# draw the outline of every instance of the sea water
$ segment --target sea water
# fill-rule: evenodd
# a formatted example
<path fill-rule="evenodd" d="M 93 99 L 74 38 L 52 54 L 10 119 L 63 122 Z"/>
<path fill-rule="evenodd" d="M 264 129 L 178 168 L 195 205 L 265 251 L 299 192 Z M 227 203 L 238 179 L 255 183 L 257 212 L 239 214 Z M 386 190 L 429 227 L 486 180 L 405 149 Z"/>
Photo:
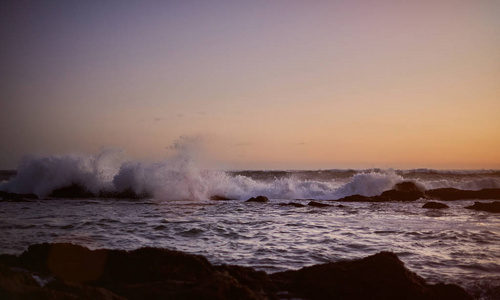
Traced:
<path fill-rule="evenodd" d="M 363 203 L 345 202 L 339 203 L 327 201 L 354 194 L 370 196 L 379 194 L 401 181 L 409 180 L 426 189 L 445 187 L 475 190 L 500 187 L 500 171 L 376 170 L 268 171 L 244 171 L 232 172 L 197 170 L 187 161 L 183 164 L 164 163 L 148 164 L 121 162 L 116 167 L 98 160 L 75 156 L 33 158 L 20 167 L 17 176 L 3 182 L 0 189 L 15 192 L 36 192 L 42 199 L 26 202 L 0 202 L 0 253 L 19 254 L 32 244 L 46 242 L 70 242 L 91 248 L 132 249 L 147 246 L 167 248 L 203 255 L 215 264 L 236 264 L 270 272 L 289 270 L 315 264 L 363 257 L 382 251 L 394 251 L 408 268 L 431 282 L 459 283 L 478 299 L 494 299 L 500 295 L 500 214 L 464 209 L 475 200 L 446 202 L 451 208 L 440 210 L 423 209 L 424 199 L 411 202 Z M 47 197 L 53 189 L 75 182 L 91 190 L 132 188 L 136 192 L 146 191 L 153 196 L 147 199 L 135 200 L 90 198 L 86 199 L 51 199 Z M 268 203 L 250 203 L 243 200 L 263 194 L 271 199 Z M 311 198 L 334 206 L 320 208 L 307 206 Z M 235 200 L 217 201 L 208 199 L 215 195 Z M 305 204 L 305 208 L 283 205 L 290 202 Z"/>

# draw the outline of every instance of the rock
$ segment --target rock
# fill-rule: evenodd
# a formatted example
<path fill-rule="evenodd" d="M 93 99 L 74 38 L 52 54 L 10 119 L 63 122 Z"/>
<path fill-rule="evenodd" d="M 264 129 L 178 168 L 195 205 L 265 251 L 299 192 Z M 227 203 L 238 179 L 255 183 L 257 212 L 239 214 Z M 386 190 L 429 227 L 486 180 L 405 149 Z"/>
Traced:
<path fill-rule="evenodd" d="M 288 291 L 290 298 L 323 299 L 450 299 L 444 290 L 453 290 L 453 299 L 472 299 L 460 286 L 450 285 L 436 287 L 425 283 L 424 279 L 404 267 L 404 263 L 393 253 L 387 252 L 380 253 L 358 260 L 330 263 L 306 267 L 296 271 L 281 272 L 270 275 L 271 279 L 277 284 L 281 291 Z"/>
<path fill-rule="evenodd" d="M 414 182 L 407 181 L 396 184 L 391 190 L 384 191 L 381 195 L 375 196 L 369 196 L 357 195 L 359 194 L 344 197 L 337 200 L 337 201 L 350 202 L 377 202 L 400 201 L 413 201 L 417 200 L 421 198 L 425 198 L 425 194 L 422 188 L 418 187 Z"/>
<path fill-rule="evenodd" d="M 310 201 L 308 204 L 308 206 L 319 207 L 327 207 L 332 206 L 332 205 L 321 203 L 313 201 Z"/>
<path fill-rule="evenodd" d="M 380 196 L 383 198 L 388 199 L 385 201 L 414 201 L 419 199 L 423 197 L 423 193 L 419 192 L 409 191 L 411 192 L 392 190 L 387 190 L 389 191 L 384 191 Z"/>
<path fill-rule="evenodd" d="M 223 196 L 218 195 L 214 195 L 210 197 L 210 201 L 211 200 L 221 201 L 234 200 Z"/>
<path fill-rule="evenodd" d="M 248 202 L 252 202 L 265 203 L 269 201 L 269 199 L 265 196 L 256 196 L 258 197 L 253 197 L 245 201 Z"/>
<path fill-rule="evenodd" d="M 281 272 L 269 275 L 264 272 L 247 267 L 226 265 L 214 266 L 204 256 L 187 254 L 182 252 L 156 248 L 143 248 L 132 251 L 112 250 L 90 250 L 84 247 L 70 244 L 40 244 L 31 246 L 22 255 L 16 258 L 8 255 L 0 255 L 0 298 L 13 299 L 68 299 L 72 298 L 113 299 L 231 299 L 290 299 L 294 298 L 319 299 L 472 299 L 460 286 L 445 284 L 428 285 L 425 280 L 407 269 L 394 253 L 383 252 L 358 260 L 337 262 L 306 267 L 296 271 Z M 33 277 L 35 273 L 53 279 L 42 288 Z"/>
<path fill-rule="evenodd" d="M 465 208 L 470 209 L 482 211 L 484 211 L 496 213 L 500 213 L 500 201 L 495 201 L 493 202 L 488 203 L 478 202 L 474 202 L 474 205 L 465 207 Z"/>
<path fill-rule="evenodd" d="M 435 209 L 440 209 L 449 208 L 449 206 L 445 204 L 437 202 L 430 201 L 430 202 L 425 203 L 422 207 L 422 208 Z"/>
<path fill-rule="evenodd" d="M 473 190 L 463 190 L 452 188 L 442 188 L 438 189 L 427 190 L 425 193 L 427 198 L 447 201 L 460 200 L 475 199 L 488 200 L 500 200 L 500 189 L 496 188 L 490 189 L 484 189 L 475 191 Z"/>
<path fill-rule="evenodd" d="M 38 196 L 34 194 L 21 194 L 13 193 L 2 191 L 0 191 L 0 197 L 1 197 L 3 201 L 22 202 L 35 200 L 38 199 Z"/>
<path fill-rule="evenodd" d="M 57 280 L 53 280 L 47 284 L 42 286 L 39 281 L 34 279 L 39 275 L 25 271 L 12 269 L 0 264 L 0 299 L 89 299 L 116 300 L 125 298 L 118 296 L 110 291 L 103 288 L 76 284 L 66 284 Z"/>
<path fill-rule="evenodd" d="M 429 287 L 433 295 L 433 299 L 473 299 L 464 289 L 457 285 L 451 284 L 437 283 L 439 284 L 431 285 Z"/>
<path fill-rule="evenodd" d="M 0 182 L 4 181 L 8 181 L 15 177 L 17 175 L 17 171 L 15 170 L 0 170 Z"/>
<path fill-rule="evenodd" d="M 53 190 L 49 197 L 60 198 L 68 198 L 73 199 L 90 198 L 95 197 L 95 195 L 91 192 L 81 185 L 74 183 L 72 185 Z"/>
<path fill-rule="evenodd" d="M 151 298 L 184 299 L 272 299 L 272 291 L 274 285 L 265 273 L 256 271 L 254 269 L 236 266 L 219 266 L 213 267 L 204 256 L 187 254 L 182 252 L 156 248 L 143 248 L 132 251 L 112 250 L 91 250 L 87 248 L 71 244 L 39 244 L 30 246 L 16 261 L 10 256 L 0 256 L 0 262 L 4 259 L 17 267 L 46 274 L 50 274 L 55 278 L 55 282 L 47 286 L 48 290 L 70 290 L 83 287 L 99 288 L 129 299 L 147 299 Z M 0 286 L 0 295 L 2 295 L 2 286 Z M 45 298 L 54 299 L 50 296 Z"/>
<path fill-rule="evenodd" d="M 293 206 L 298 208 L 303 207 L 305 207 L 305 205 L 298 203 L 294 202 L 290 202 L 288 203 L 281 203 L 278 205 L 285 206 Z"/>
<path fill-rule="evenodd" d="M 98 197 L 101 198 L 106 198 L 125 199 L 146 199 L 151 198 L 154 196 L 153 195 L 147 192 L 137 193 L 133 190 L 131 188 L 127 188 L 121 191 L 100 191 Z"/>
<path fill-rule="evenodd" d="M 352 195 L 341 198 L 336 201 L 347 202 L 377 202 L 377 197 L 371 197 L 355 194 L 356 195 Z"/>
<path fill-rule="evenodd" d="M 424 191 L 423 187 L 419 187 L 418 185 L 411 181 L 404 181 L 394 185 L 393 189 L 397 191 L 404 192 L 422 192 Z"/>
<path fill-rule="evenodd" d="M 420 188 L 413 182 L 406 181 L 396 184 L 391 190 L 385 191 L 380 195 L 382 198 L 386 198 L 390 201 L 414 201 L 419 199 L 425 197 L 424 191 Z"/>

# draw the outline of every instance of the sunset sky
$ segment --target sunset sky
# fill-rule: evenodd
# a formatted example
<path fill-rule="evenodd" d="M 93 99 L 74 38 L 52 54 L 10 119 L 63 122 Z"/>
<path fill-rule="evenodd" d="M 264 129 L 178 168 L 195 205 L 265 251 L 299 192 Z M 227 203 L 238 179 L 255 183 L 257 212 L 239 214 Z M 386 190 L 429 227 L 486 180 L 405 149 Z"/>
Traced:
<path fill-rule="evenodd" d="M 22 156 L 29 154 L 97 153 L 102 146 L 124 149 L 131 158 L 141 160 L 162 160 L 173 154 L 168 148 L 181 136 L 198 137 L 209 160 L 218 167 L 229 169 L 278 169 L 379 168 L 500 169 L 500 0 L 372 1 L 351 0 L 309 1 L 17 1 L 0 1 L 0 169 L 15 169 Z"/>

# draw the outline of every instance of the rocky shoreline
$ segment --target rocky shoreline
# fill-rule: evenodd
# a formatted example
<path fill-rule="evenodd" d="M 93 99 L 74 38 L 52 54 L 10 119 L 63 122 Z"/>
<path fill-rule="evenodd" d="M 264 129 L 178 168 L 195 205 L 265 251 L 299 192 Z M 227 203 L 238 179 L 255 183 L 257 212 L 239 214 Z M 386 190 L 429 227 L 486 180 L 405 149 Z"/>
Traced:
<path fill-rule="evenodd" d="M 143 248 L 131 251 L 101 249 L 93 251 L 81 246 L 60 243 L 50 244 L 34 244 L 19 256 L 0 255 L 0 299 L 68 299 L 76 298 L 109 299 L 148 299 L 152 298 L 171 299 L 431 299 L 473 299 L 462 287 L 452 284 L 429 284 L 421 277 L 406 268 L 395 253 L 382 252 L 357 260 L 334 262 L 305 267 L 299 270 L 270 274 L 247 267 L 232 265 L 212 265 L 205 257 L 171 250 L 156 248 Z"/>

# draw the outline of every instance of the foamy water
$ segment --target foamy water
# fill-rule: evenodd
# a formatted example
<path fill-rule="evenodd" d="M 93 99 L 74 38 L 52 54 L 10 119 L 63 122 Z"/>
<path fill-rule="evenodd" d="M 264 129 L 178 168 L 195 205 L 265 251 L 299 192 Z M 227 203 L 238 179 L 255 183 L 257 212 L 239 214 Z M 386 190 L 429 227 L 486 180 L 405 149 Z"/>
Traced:
<path fill-rule="evenodd" d="M 500 187 L 500 171 L 377 170 L 269 171 L 226 171 L 200 170 L 188 152 L 181 152 L 171 159 L 155 163 L 128 162 L 120 151 L 108 150 L 94 156 L 73 155 L 26 158 L 20 166 L 16 176 L 0 184 L 0 190 L 21 193 L 35 193 L 41 197 L 47 196 L 55 189 L 75 183 L 93 192 L 131 189 L 138 193 L 149 193 L 152 198 L 139 200 L 99 199 L 44 199 L 28 202 L 0 202 L 0 253 L 19 254 L 32 244 L 46 242 L 70 242 L 94 248 L 133 249 L 145 246 L 163 247 L 204 255 L 212 262 L 243 265 L 270 272 L 282 271 L 324 262 L 364 257 L 380 251 L 394 251 L 410 269 L 432 282 L 442 281 L 461 285 L 478 299 L 496 299 L 500 294 L 500 215 L 464 209 L 474 200 L 448 202 L 449 210 L 429 210 L 421 208 L 425 201 L 378 203 L 342 203 L 344 207 L 323 208 L 282 206 L 290 201 L 307 204 L 309 199 L 328 200 L 355 194 L 373 196 L 391 188 L 398 182 L 409 180 L 426 189 L 445 187 L 475 190 Z M 242 201 L 257 195 L 265 195 L 272 200 L 268 203 L 247 203 Z M 234 199 L 230 201 L 208 200 L 213 195 Z"/>
<path fill-rule="evenodd" d="M 148 194 L 157 200 L 203 200 L 215 195 L 231 199 L 243 200 L 256 195 L 265 195 L 271 198 L 292 199 L 318 199 L 327 200 L 336 199 L 355 194 L 374 196 L 392 188 L 396 183 L 406 180 L 410 180 L 426 189 L 449 187 L 471 190 L 477 190 L 485 188 L 500 188 L 500 171 L 451 171 L 417 170 L 406 171 L 396 170 L 357 170 L 295 171 L 265 171 L 227 172 L 216 170 L 203 170 L 198 168 L 195 159 L 190 151 L 181 151 L 172 158 L 156 163 L 147 163 L 127 161 L 122 151 L 107 149 L 96 155 L 70 155 L 39 157 L 26 157 L 19 166 L 17 176 L 8 181 L 0 183 L 0 190 L 18 193 L 33 193 L 41 197 L 49 195 L 53 190 L 75 184 L 82 186 L 96 195 L 101 191 L 117 191 L 132 190 L 139 194 Z"/>

